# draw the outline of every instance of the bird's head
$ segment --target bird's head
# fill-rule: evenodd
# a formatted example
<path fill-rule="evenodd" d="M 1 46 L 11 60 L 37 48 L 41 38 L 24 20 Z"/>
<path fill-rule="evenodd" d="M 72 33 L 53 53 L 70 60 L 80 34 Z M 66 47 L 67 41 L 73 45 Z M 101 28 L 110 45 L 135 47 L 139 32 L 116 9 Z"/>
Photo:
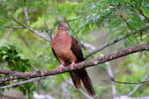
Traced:
<path fill-rule="evenodd" d="M 58 30 L 62 30 L 67 31 L 69 30 L 69 25 L 67 23 L 63 22 L 61 22 L 58 26 Z"/>

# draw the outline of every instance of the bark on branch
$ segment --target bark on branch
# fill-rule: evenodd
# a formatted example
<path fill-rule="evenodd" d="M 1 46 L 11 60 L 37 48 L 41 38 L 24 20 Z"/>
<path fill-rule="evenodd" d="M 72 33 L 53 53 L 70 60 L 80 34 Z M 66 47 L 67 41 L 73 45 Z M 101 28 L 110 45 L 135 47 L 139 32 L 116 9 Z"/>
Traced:
<path fill-rule="evenodd" d="M 0 78 L 0 82 L 4 82 L 17 79 L 27 79 L 31 78 L 40 77 L 54 75 L 62 73 L 67 72 L 78 69 L 85 68 L 97 65 L 97 64 L 101 64 L 121 57 L 124 56 L 134 53 L 144 51 L 149 51 L 149 43 L 144 43 L 146 44 L 143 44 L 120 50 L 116 51 L 104 56 L 95 58 L 96 59 L 87 60 L 74 65 L 72 68 L 72 66 L 68 66 L 64 68 L 58 68 L 51 70 L 42 70 L 30 72 L 20 72 L 8 70 L 4 70 L 2 69 L 0 70 L 0 74 L 8 75 L 8 77 Z"/>

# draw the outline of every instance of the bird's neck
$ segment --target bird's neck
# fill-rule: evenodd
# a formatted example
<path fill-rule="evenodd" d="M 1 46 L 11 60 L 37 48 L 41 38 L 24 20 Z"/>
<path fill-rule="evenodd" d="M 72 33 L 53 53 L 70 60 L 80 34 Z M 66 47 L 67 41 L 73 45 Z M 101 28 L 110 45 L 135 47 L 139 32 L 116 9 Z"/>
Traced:
<path fill-rule="evenodd" d="M 64 30 L 58 30 L 57 34 L 60 35 L 68 35 L 68 31 Z"/>

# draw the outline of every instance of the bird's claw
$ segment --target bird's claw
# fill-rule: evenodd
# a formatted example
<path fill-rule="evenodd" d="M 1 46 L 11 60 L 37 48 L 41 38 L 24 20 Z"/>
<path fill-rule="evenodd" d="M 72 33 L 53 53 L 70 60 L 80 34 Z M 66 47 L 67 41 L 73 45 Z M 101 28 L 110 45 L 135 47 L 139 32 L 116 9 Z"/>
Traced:
<path fill-rule="evenodd" d="M 64 66 L 62 63 L 57 69 L 61 71 L 63 70 Z"/>
<path fill-rule="evenodd" d="M 76 62 L 73 62 L 69 65 L 73 67 L 74 67 L 75 63 Z"/>

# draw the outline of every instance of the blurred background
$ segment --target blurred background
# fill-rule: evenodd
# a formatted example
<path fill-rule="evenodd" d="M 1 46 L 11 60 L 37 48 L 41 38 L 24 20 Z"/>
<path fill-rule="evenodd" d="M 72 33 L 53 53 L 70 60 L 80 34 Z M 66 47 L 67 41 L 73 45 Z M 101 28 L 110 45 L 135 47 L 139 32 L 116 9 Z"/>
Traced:
<path fill-rule="evenodd" d="M 126 38 L 87 58 L 89 59 L 96 58 L 96 57 L 110 53 L 113 51 L 118 50 L 129 47 L 135 45 L 142 44 L 149 41 L 149 30 L 141 29 L 149 23 L 149 0 L 0 0 L 0 69 L 9 69 L 17 71 L 32 71 L 44 69 L 51 69 L 56 68 L 59 64 L 53 55 L 51 51 L 49 36 L 54 35 L 56 26 L 61 19 L 65 19 L 70 26 L 70 34 L 72 35 L 85 45 L 86 45 L 83 49 L 84 56 L 89 54 L 89 53 L 97 48 L 99 48 L 108 43 L 112 42 L 112 41 L 121 37 L 126 36 Z M 149 87 L 146 85 L 138 85 L 118 84 L 114 83 L 110 80 L 110 76 L 114 76 L 117 80 L 121 81 L 134 82 L 142 81 L 147 79 L 149 74 L 149 52 L 139 52 L 141 53 L 132 54 L 128 56 L 117 59 L 110 62 L 93 67 L 87 69 L 92 80 L 93 85 L 96 91 L 96 99 L 121 99 L 117 97 L 126 96 L 122 99 L 128 99 L 127 97 L 140 97 L 149 96 Z M 0 99 L 91 99 L 83 89 L 80 91 L 76 90 L 71 81 L 68 73 L 63 73 L 65 74 L 56 75 L 38 79 L 33 79 L 32 78 L 33 82 L 7 88 L 0 88 Z M 0 87 L 18 82 L 27 81 L 22 79 L 4 83 L 0 83 Z M 2 78 L 5 75 L 0 75 Z"/>

